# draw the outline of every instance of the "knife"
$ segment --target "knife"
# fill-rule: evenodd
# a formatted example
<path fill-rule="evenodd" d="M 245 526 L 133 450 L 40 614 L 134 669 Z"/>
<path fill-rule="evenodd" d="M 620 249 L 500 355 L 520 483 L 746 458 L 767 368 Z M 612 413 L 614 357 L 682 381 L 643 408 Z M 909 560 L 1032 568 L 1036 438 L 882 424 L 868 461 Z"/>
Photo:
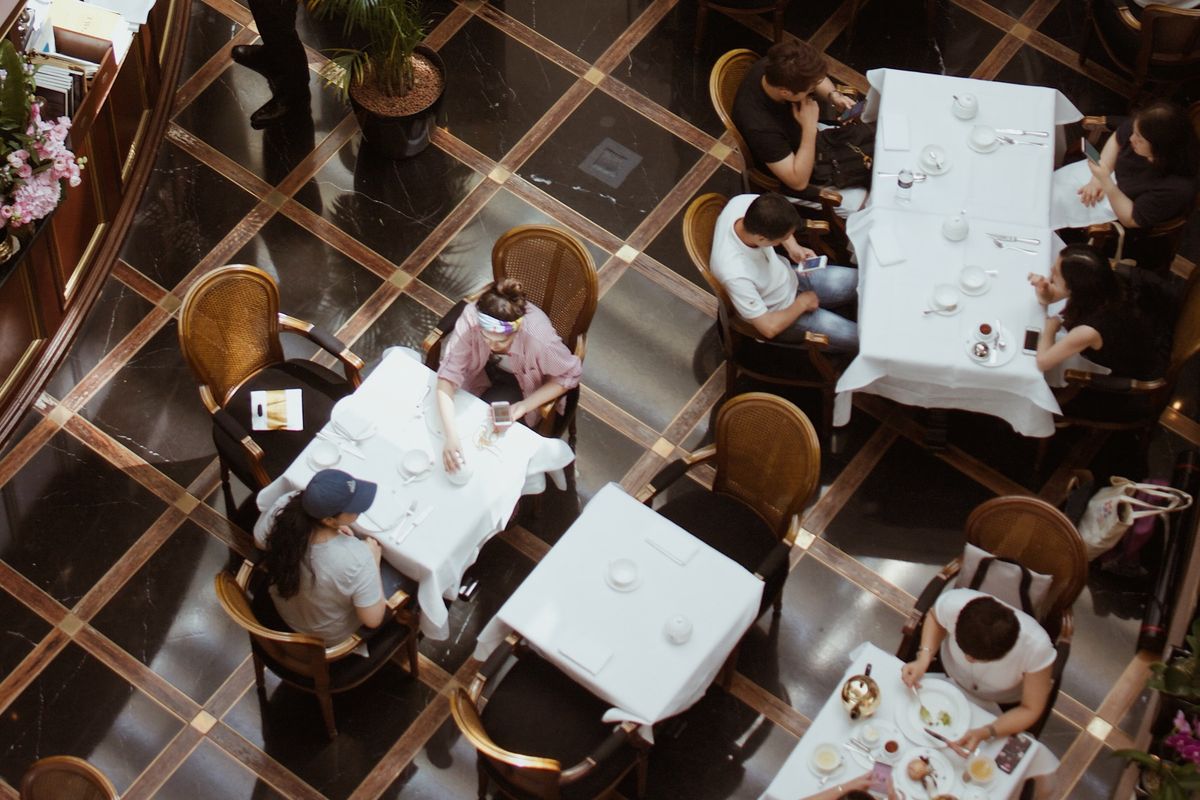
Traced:
<path fill-rule="evenodd" d="M 996 240 L 1008 242 L 1020 242 L 1037 245 L 1040 245 L 1040 239 L 1028 237 L 1021 237 L 1013 235 L 1008 235 L 992 233 L 987 233 L 986 235 Z"/>
<path fill-rule="evenodd" d="M 1001 133 L 1015 135 L 1027 135 L 1043 137 L 1047 137 L 1048 133 L 1044 131 L 1039 131 L 1015 129 L 996 129 L 996 133 Z"/>
<path fill-rule="evenodd" d="M 922 730 L 931 737 L 944 743 L 952 750 L 960 756 L 966 757 L 968 754 L 965 750 L 944 736 L 934 731 L 927 727 Z"/>

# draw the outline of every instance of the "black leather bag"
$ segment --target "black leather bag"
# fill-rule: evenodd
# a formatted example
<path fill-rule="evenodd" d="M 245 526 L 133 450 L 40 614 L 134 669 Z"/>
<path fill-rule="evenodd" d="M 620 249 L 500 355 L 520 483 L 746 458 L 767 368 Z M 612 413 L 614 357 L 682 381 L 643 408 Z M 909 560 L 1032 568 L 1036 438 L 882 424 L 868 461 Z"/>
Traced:
<path fill-rule="evenodd" d="M 816 141 L 816 152 L 811 178 L 811 183 L 839 188 L 862 187 L 869 188 L 871 184 L 872 168 L 876 126 L 872 123 L 857 122 L 840 127 L 826 129 L 819 132 Z"/>

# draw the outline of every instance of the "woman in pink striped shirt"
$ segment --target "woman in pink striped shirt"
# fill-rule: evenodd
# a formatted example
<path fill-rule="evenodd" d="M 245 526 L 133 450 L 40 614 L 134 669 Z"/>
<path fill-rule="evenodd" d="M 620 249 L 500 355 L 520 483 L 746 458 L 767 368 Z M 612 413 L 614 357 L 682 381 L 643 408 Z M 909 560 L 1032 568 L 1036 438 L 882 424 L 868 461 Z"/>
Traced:
<path fill-rule="evenodd" d="M 437 384 L 438 409 L 445 433 L 443 459 L 447 471 L 456 472 L 464 460 L 454 412 L 453 395 L 461 387 L 488 402 L 507 401 L 512 402 L 512 417 L 532 426 L 538 421 L 537 410 L 545 404 L 559 398 L 558 412 L 566 405 L 561 395 L 578 385 L 582 371 L 581 360 L 567 349 L 545 313 L 528 301 L 519 282 L 505 278 L 487 288 L 477 301 L 466 306 L 444 346 Z"/>

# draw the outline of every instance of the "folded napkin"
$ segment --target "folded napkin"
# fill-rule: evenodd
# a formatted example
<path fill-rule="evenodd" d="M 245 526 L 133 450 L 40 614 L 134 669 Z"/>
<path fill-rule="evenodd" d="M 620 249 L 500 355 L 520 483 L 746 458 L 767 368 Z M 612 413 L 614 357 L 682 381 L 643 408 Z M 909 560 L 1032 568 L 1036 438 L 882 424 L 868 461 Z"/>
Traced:
<path fill-rule="evenodd" d="M 397 526 L 405 515 L 408 505 L 400 501 L 398 497 L 391 491 L 384 490 L 377 493 L 374 501 L 368 510 L 360 516 L 368 522 L 368 529 L 378 532 L 390 531 Z"/>
<path fill-rule="evenodd" d="M 567 631 L 558 635 L 558 652 L 594 676 L 607 664 L 612 655 L 612 649 L 577 631 Z"/>
<path fill-rule="evenodd" d="M 894 112 L 889 112 L 882 117 L 883 133 L 883 144 L 885 150 L 900 151 L 906 151 L 910 148 L 909 139 L 909 121 L 907 115 Z"/>
<path fill-rule="evenodd" d="M 869 233 L 869 240 L 876 257 L 881 265 L 885 266 L 905 261 L 905 255 L 892 227 L 887 225 L 874 224 Z"/>
<path fill-rule="evenodd" d="M 699 541 L 694 537 L 684 532 L 668 529 L 655 530 L 648 535 L 645 540 L 649 545 L 679 565 L 686 565 L 699 549 Z"/>
<path fill-rule="evenodd" d="M 351 397 L 339 401 L 334 407 L 331 414 L 331 419 L 335 433 L 357 440 L 365 437 L 372 425 L 371 421 L 363 415 Z"/>

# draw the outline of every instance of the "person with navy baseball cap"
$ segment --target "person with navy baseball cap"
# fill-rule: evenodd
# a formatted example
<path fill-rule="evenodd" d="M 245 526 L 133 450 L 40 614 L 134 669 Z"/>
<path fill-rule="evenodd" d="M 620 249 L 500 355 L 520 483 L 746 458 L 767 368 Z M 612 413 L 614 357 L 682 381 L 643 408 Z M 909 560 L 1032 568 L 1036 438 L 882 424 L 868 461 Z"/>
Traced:
<path fill-rule="evenodd" d="M 254 530 L 256 544 L 267 551 L 262 561 L 269 579 L 269 592 L 282 619 L 293 631 L 315 635 L 331 645 L 344 640 L 362 625 L 375 629 L 385 620 L 387 608 L 380 573 L 381 547 L 374 538 L 357 539 L 350 527 L 358 515 L 371 507 L 378 485 L 340 470 L 328 469 L 317 472 L 303 490 L 284 494 L 259 518 Z"/>

